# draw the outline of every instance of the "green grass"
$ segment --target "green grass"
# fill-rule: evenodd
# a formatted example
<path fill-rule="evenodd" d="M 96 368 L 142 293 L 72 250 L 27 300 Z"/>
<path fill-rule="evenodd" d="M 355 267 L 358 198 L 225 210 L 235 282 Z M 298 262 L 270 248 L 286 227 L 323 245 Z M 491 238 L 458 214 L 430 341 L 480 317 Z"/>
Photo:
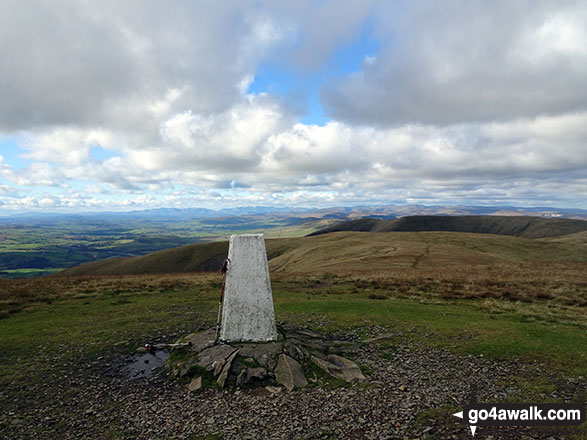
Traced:
<path fill-rule="evenodd" d="M 362 294 L 350 294 L 307 296 L 286 295 L 282 293 L 275 296 L 276 314 L 283 319 L 303 323 L 314 316 L 326 316 L 330 327 L 354 327 L 366 325 L 381 324 L 403 331 L 407 336 L 429 346 L 448 347 L 456 351 L 497 358 L 509 358 L 536 359 L 550 363 L 572 374 L 587 375 L 587 354 L 584 349 L 587 344 L 587 333 L 584 325 L 574 325 L 537 321 L 528 321 L 520 305 L 520 310 L 496 314 L 488 313 L 479 301 L 423 302 L 407 299 L 373 300 Z"/>
<path fill-rule="evenodd" d="M 141 277 L 63 278 L 55 280 L 57 288 L 50 301 L 32 301 L 27 297 L 20 303 L 13 297 L 13 312 L 0 316 L 0 388 L 10 390 L 14 384 L 26 381 L 28 387 L 26 393 L 34 393 L 35 383 L 41 383 L 54 368 L 75 368 L 101 356 L 133 352 L 135 348 L 164 335 L 177 335 L 165 342 L 173 342 L 175 337 L 187 334 L 204 325 L 211 326 L 215 323 L 220 280 L 218 275 L 194 274 Z M 273 281 L 274 301 L 277 319 L 325 330 L 334 330 L 380 324 L 402 331 L 402 338 L 382 342 L 391 351 L 404 337 L 425 346 L 446 347 L 457 352 L 470 353 L 490 357 L 544 362 L 556 373 L 587 376 L 587 336 L 584 313 L 582 319 L 568 320 L 562 315 L 553 314 L 548 320 L 533 319 L 533 315 L 549 314 L 549 301 L 536 302 L 530 305 L 502 300 L 492 300 L 489 306 L 486 299 L 444 300 L 422 296 L 379 300 L 369 299 L 371 288 L 358 288 L 353 280 L 326 275 L 321 277 L 278 277 Z"/>
<path fill-rule="evenodd" d="M 0 277 L 5 278 L 35 277 L 40 276 L 46 275 L 58 272 L 66 268 L 44 268 L 40 269 L 34 268 L 24 268 L 22 269 L 16 269 L 0 270 Z"/>
<path fill-rule="evenodd" d="M 42 380 L 43 373 L 52 367 L 42 360 L 56 355 L 61 361 L 81 363 L 116 351 L 129 352 L 158 336 L 175 332 L 186 333 L 204 322 L 212 323 L 216 301 L 208 287 L 202 286 L 197 289 L 187 289 L 177 292 L 137 294 L 116 294 L 105 292 L 91 296 L 58 300 L 50 304 L 39 303 L 28 306 L 23 310 L 0 320 L 0 387 L 10 382 L 25 380 L 34 385 L 35 380 Z"/>
<path fill-rule="evenodd" d="M 52 303 L 26 297 L 18 304 L 18 296 L 10 298 L 16 310 L 0 318 L 0 402 L 19 402 L 10 405 L 24 409 L 28 402 L 35 402 L 35 407 L 54 410 L 54 394 L 43 392 L 47 378 L 64 371 L 80 374 L 98 358 L 132 353 L 138 347 L 166 335 L 165 342 L 173 342 L 179 337 L 215 323 L 220 282 L 218 274 L 177 275 L 77 278 L 53 278 L 62 291 L 52 291 Z M 446 300 L 426 296 L 401 298 L 369 299 L 374 286 L 357 287 L 356 280 L 327 275 L 318 277 L 298 275 L 273 279 L 273 287 L 276 318 L 326 331 L 355 328 L 381 323 L 404 334 L 380 341 L 383 355 L 392 357 L 395 348 L 407 339 L 421 347 L 445 347 L 457 352 L 480 354 L 489 357 L 544 362 L 548 367 L 548 376 L 527 374 L 512 379 L 524 391 L 524 398 L 537 402 L 548 401 L 559 375 L 587 375 L 585 319 L 567 321 L 557 313 L 547 321 L 534 319 L 526 312 L 527 304 L 495 299 L 488 305 L 486 299 Z M 310 361 L 303 366 L 310 386 L 320 385 L 331 389 L 348 385 L 327 375 Z M 427 421 L 446 418 L 446 423 L 457 423 L 449 416 L 452 409 L 444 407 L 419 414 L 416 426 L 426 427 Z M 187 384 L 191 376 L 203 375 L 203 388 L 215 387 L 215 382 L 202 371 L 193 370 L 179 382 Z M 531 303 L 533 314 L 548 313 L 548 301 Z M 118 438 L 126 433 L 105 429 L 104 438 Z M 66 400 L 77 393 L 77 389 L 61 390 L 61 398 Z M 181 364 L 182 350 L 174 350 L 171 359 Z M 365 375 L 371 373 L 361 366 Z"/>

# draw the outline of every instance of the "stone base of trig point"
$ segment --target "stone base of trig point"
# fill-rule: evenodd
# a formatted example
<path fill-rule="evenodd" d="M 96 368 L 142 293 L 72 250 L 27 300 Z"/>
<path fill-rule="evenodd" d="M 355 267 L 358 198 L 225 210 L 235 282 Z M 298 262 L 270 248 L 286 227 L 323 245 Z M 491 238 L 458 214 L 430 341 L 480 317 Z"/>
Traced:
<path fill-rule="evenodd" d="M 245 234 L 230 236 L 228 256 L 229 264 L 225 282 L 220 340 L 228 342 L 233 341 L 243 341 L 260 342 L 276 340 L 277 336 L 272 295 L 265 244 L 263 234 Z"/>

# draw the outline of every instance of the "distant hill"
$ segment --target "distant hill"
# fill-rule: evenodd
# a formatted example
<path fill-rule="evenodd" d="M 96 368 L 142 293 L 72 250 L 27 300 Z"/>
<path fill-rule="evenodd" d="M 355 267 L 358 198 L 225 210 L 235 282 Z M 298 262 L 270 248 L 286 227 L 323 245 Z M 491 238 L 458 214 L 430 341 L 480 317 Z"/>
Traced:
<path fill-rule="evenodd" d="M 336 232 L 331 234 L 283 239 L 266 239 L 266 246 L 271 272 L 304 273 L 348 273 L 431 268 L 443 270 L 451 267 L 460 269 L 480 265 L 509 267 L 517 263 L 525 264 L 535 262 L 572 263 L 587 263 L 587 257 L 584 245 L 580 240 L 562 243 L 500 235 L 492 235 L 472 233 L 438 232 L 398 232 L 384 233 Z M 84 264 L 58 273 L 51 276 L 86 275 L 114 275 L 219 271 L 228 250 L 228 242 L 209 243 L 189 245 L 157 252 L 145 256 L 125 258 L 115 258 Z"/>
<path fill-rule="evenodd" d="M 315 232 L 309 235 L 317 235 L 340 231 L 381 232 L 406 232 L 429 231 L 443 231 L 506 235 L 528 238 L 541 238 L 562 236 L 587 231 L 587 221 L 581 220 L 558 218 L 546 218 L 526 216 L 409 216 L 391 220 L 383 220 L 371 218 L 365 218 L 339 223 Z"/>
<path fill-rule="evenodd" d="M 163 250 L 143 256 L 106 259 L 84 264 L 59 272 L 54 275 L 114 275 L 160 273 L 202 272 L 219 270 L 228 250 L 228 242 L 214 242 L 202 244 L 182 246 Z"/>

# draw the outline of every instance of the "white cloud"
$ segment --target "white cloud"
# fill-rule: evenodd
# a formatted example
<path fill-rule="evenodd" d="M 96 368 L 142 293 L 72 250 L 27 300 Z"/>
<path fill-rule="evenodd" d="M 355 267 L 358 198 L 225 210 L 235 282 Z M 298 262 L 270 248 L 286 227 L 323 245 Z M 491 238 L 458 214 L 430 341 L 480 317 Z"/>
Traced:
<path fill-rule="evenodd" d="M 15 167 L 0 156 L 0 194 L 3 207 L 78 208 L 257 204 L 328 204 L 399 200 L 420 202 L 450 200 L 563 202 L 584 206 L 587 165 L 587 91 L 586 6 L 580 2 L 521 1 L 517 2 L 342 1 L 242 2 L 212 3 L 136 1 L 92 3 L 66 0 L 20 2 L 8 0 L 0 4 L 0 48 L 4 62 L 0 68 L 0 134 L 18 134 L 26 161 L 22 167 Z M 303 82 L 309 72 L 320 77 L 342 47 L 358 41 L 367 33 L 378 42 L 379 52 L 350 54 L 361 62 L 361 71 L 343 76 L 348 66 L 337 66 L 338 82 L 326 76 L 322 99 L 332 120 L 322 126 L 299 123 L 297 96 L 247 93 L 261 63 L 273 63 Z M 111 154 L 98 161 L 90 152 L 95 145 Z"/>
<path fill-rule="evenodd" d="M 541 117 L 497 123 L 455 125 L 447 127 L 413 125 L 390 128 L 354 127 L 336 121 L 322 126 L 293 123 L 281 107 L 265 97 L 251 97 L 220 114 L 204 116 L 185 113 L 175 115 L 161 124 L 161 146 L 146 149 L 140 144 L 126 143 L 117 156 L 101 161 L 65 160 L 53 165 L 46 162 L 36 162 L 28 168 L 4 176 L 20 185 L 53 186 L 70 181 L 89 181 L 128 193 L 134 204 L 150 206 L 160 200 L 156 195 L 166 195 L 177 187 L 198 188 L 197 192 L 215 188 L 223 191 L 222 201 L 231 200 L 227 193 L 244 201 L 256 196 L 265 203 L 291 203 L 302 200 L 373 200 L 385 194 L 396 199 L 424 200 L 453 199 L 522 199 L 522 194 L 543 200 L 537 188 L 542 188 L 549 197 L 556 191 L 567 192 L 572 188 L 576 198 L 585 194 L 581 186 L 587 166 L 584 143 L 587 133 L 587 112 L 551 117 Z M 67 130 L 54 130 L 46 137 L 63 152 L 76 148 L 77 142 L 87 147 L 86 138 L 74 136 Z M 284 199 L 272 199 L 271 194 L 289 194 Z M 186 194 L 175 194 L 183 201 Z M 101 192 L 90 186 L 92 194 Z M 103 139 L 113 139 L 107 133 Z"/>
<path fill-rule="evenodd" d="M 102 146 L 108 148 L 113 147 L 113 135 L 105 130 L 87 129 L 64 127 L 59 127 L 43 132 L 36 135 L 29 135 L 22 145 L 28 152 L 23 157 L 39 161 L 58 163 L 68 166 L 72 166 L 79 165 L 89 160 L 91 146 Z"/>
<path fill-rule="evenodd" d="M 288 33 L 287 28 L 275 17 L 262 11 L 254 14 L 243 2 L 229 1 L 221 4 L 180 1 L 174 2 L 173 6 L 155 1 L 104 1 L 97 7 L 93 2 L 62 0 L 49 3 L 33 0 L 25 5 L 15 0 L 8 0 L 0 3 L 0 51 L 3 55 L 0 88 L 3 98 L 0 104 L 0 128 L 5 130 L 26 129 L 37 126 L 58 125 L 107 126 L 113 129 L 150 133 L 159 126 L 157 117 L 165 117 L 173 111 L 215 112 L 223 110 L 240 98 L 243 79 L 252 77 L 257 63 Z"/>
<path fill-rule="evenodd" d="M 468 2 L 452 1 L 435 2 L 410 0 L 380 3 L 378 10 L 378 32 L 383 42 L 375 62 L 363 63 L 362 70 L 339 81 L 325 85 L 322 96 L 328 115 L 348 123 L 386 126 L 406 123 L 441 124 L 501 120 L 567 113 L 586 110 L 587 92 L 583 82 L 587 74 L 587 50 L 584 43 L 586 39 L 587 6 L 584 2 L 574 1 L 554 4 L 548 1 L 472 1 Z"/>

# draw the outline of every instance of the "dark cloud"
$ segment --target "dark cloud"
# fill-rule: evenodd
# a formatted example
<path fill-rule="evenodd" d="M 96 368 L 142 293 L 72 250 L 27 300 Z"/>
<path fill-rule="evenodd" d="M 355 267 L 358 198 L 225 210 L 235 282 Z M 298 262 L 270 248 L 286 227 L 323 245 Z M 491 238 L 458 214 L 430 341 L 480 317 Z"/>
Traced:
<path fill-rule="evenodd" d="M 355 124 L 380 125 L 414 123 L 443 125 L 464 122 L 503 120 L 584 110 L 587 106 L 587 49 L 584 42 L 587 38 L 587 5 L 583 2 L 521 1 L 467 1 L 398 1 L 381 4 L 378 15 L 379 33 L 384 43 L 376 59 L 366 61 L 361 71 L 333 84 L 326 85 L 322 91 L 322 100 L 328 114 L 337 119 Z"/>
<path fill-rule="evenodd" d="M 215 112 L 226 108 L 240 98 L 239 85 L 243 78 L 252 74 L 267 45 L 273 44 L 278 35 L 272 35 L 271 24 L 262 16 L 247 17 L 245 6 L 235 0 L 221 3 L 180 1 L 170 4 L 158 1 L 105 1 L 98 5 L 92 2 L 60 0 L 52 2 L 32 0 L 25 5 L 18 1 L 8 0 L 0 3 L 0 52 L 3 58 L 0 73 L 0 128 L 5 131 L 30 129 L 39 126 L 65 125 L 107 126 L 114 129 L 156 132 L 162 115 L 171 111 Z M 266 36 L 258 29 L 268 27 Z"/>

